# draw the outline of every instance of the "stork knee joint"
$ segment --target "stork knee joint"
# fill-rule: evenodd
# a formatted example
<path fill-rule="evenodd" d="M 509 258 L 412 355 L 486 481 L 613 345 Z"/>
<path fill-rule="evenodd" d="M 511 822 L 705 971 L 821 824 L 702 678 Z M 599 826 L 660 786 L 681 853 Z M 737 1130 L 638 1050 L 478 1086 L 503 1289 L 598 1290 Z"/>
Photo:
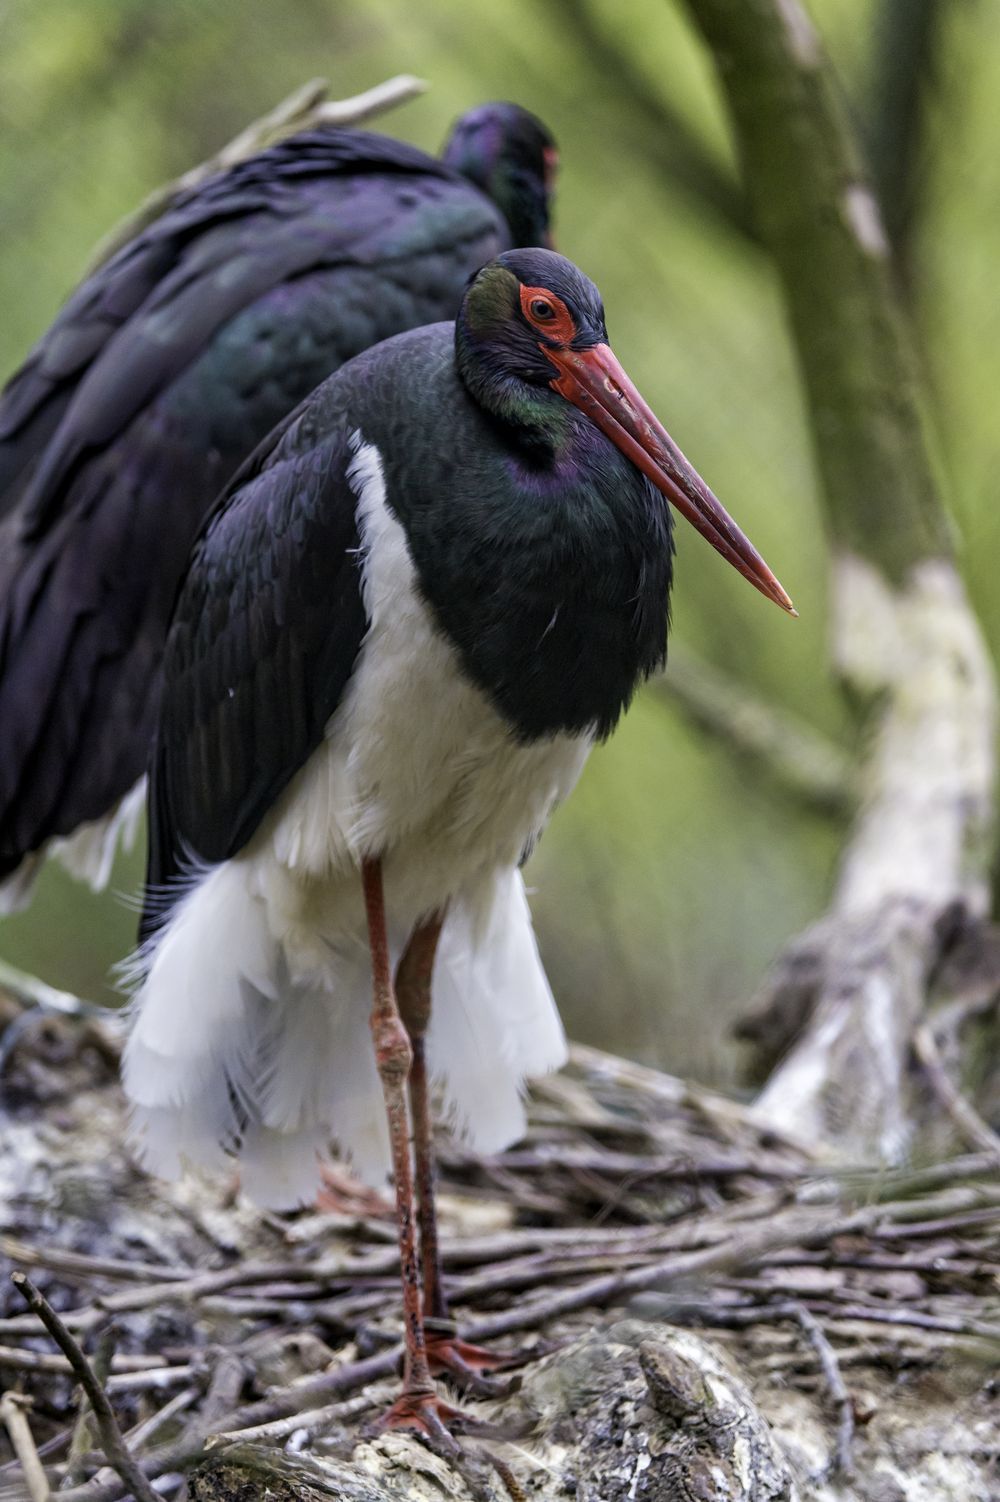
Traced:
<path fill-rule="evenodd" d="M 407 1079 L 412 1063 L 412 1047 L 406 1031 L 398 1016 L 388 1016 L 377 1013 L 372 1016 L 372 1030 L 379 1074 L 384 1080 L 401 1081 Z"/>

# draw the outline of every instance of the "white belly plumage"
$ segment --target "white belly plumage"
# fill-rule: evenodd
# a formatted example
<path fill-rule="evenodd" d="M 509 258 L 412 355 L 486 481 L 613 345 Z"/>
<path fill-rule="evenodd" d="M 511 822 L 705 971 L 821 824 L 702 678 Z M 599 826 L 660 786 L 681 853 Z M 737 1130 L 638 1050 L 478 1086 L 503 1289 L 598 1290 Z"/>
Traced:
<path fill-rule="evenodd" d="M 417 589 L 403 530 L 387 509 L 379 456 L 357 438 L 350 479 L 358 499 L 364 599 L 369 627 L 347 694 L 328 725 L 326 739 L 302 767 L 242 853 L 221 865 L 196 874 L 149 953 L 143 956 L 123 1074 L 143 1155 L 154 1171 L 176 1175 L 184 1159 L 213 1166 L 238 1145 L 245 1189 L 261 1202 L 277 1206 L 308 1201 L 317 1186 L 317 1152 L 333 1141 L 370 1181 L 384 1176 L 389 1162 L 381 1093 L 368 1026 L 372 979 L 359 870 L 362 857 L 381 854 L 391 943 L 396 959 L 416 921 L 448 904 L 435 967 L 428 1057 L 454 1122 L 481 1151 L 496 1151 L 523 1132 L 523 1079 L 559 1066 L 566 1052 L 562 1032 L 536 948 L 517 860 L 578 777 L 591 742 L 585 735 L 519 745 L 485 697 L 461 675 L 453 648 L 434 627 Z"/>

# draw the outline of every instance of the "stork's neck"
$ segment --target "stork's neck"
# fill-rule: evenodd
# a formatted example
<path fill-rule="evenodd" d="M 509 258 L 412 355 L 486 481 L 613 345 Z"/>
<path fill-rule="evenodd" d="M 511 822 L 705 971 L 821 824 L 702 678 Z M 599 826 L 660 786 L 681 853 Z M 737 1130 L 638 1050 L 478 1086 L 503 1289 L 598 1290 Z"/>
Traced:
<path fill-rule="evenodd" d="M 459 133 L 449 141 L 444 153 L 445 162 L 486 193 L 499 208 L 509 227 L 512 245 L 525 247 L 550 244 L 550 197 L 547 183 L 539 167 L 514 159 L 507 140 L 499 133 Z"/>
<path fill-rule="evenodd" d="M 456 320 L 455 331 L 456 364 L 461 381 L 476 403 L 490 416 L 503 426 L 511 446 L 523 450 L 536 464 L 556 460 L 565 452 L 572 435 L 574 411 L 564 399 L 548 387 L 528 382 L 503 367 L 502 352 L 493 338 L 487 340 L 476 334 L 470 324 L 464 304 Z"/>

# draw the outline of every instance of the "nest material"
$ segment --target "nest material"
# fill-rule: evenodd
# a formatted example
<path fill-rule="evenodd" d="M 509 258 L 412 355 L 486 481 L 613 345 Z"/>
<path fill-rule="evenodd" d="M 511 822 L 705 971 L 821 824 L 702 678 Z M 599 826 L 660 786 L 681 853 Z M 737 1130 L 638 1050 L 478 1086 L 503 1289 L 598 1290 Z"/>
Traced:
<path fill-rule="evenodd" d="M 126 1150 L 113 1035 L 91 1019 L 37 1017 L 5 1058 L 1 1253 L 32 1278 L 98 1368 L 130 1450 L 164 1494 L 216 1502 L 245 1497 L 572 1497 L 612 1502 L 619 1497 L 986 1499 L 998 1495 L 1000 1432 L 992 1381 L 1000 1346 L 1000 1196 L 994 1154 L 968 1155 L 909 1173 L 839 1175 L 727 1097 L 579 1046 L 567 1071 L 536 1086 L 527 1141 L 485 1161 L 445 1137 L 440 1145 L 444 1261 L 461 1332 L 475 1340 L 539 1344 L 517 1394 L 481 1408 L 502 1433 L 486 1445 L 470 1442 L 457 1466 L 405 1437 L 364 1438 L 365 1425 L 388 1403 L 396 1379 L 401 1321 L 390 1205 L 332 1167 L 320 1208 L 293 1216 L 260 1215 L 241 1200 L 234 1180 L 159 1185 L 141 1174 Z M 128 1493 L 108 1464 L 67 1362 L 8 1283 L 0 1320 L 0 1371 L 31 1403 L 6 1428 L 27 1426 L 47 1483 L 71 1502 L 112 1502 Z M 29 1497 L 22 1465 L 9 1448 L 0 1465 L 0 1502 Z M 931 1466 L 938 1490 L 910 1490 Z"/>

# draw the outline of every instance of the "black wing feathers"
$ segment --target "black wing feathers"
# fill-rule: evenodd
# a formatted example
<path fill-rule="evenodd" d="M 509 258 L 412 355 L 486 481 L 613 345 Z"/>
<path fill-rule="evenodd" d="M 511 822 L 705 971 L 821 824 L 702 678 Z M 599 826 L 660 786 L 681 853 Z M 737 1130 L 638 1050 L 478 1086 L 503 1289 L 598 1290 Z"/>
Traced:
<path fill-rule="evenodd" d="M 112 440 L 147 403 L 184 369 L 222 324 L 264 292 L 314 268 L 349 262 L 361 265 L 393 255 L 392 225 L 387 238 L 385 192 L 365 192 L 366 179 L 418 173 L 425 197 L 439 181 L 443 190 L 459 186 L 454 202 L 426 215 L 428 248 L 476 237 L 501 238 L 501 222 L 487 201 L 430 156 L 375 135 L 315 131 L 297 136 L 187 194 L 79 289 L 0 401 L 0 478 L 6 467 L 22 509 L 21 526 L 26 537 L 38 533 L 60 502 L 62 485 L 82 457 Z M 416 251 L 411 213 L 400 234 L 400 252 Z M 17 486 L 17 476 L 30 470 L 39 444 L 51 435 L 58 428 L 29 480 Z"/>
<path fill-rule="evenodd" d="M 34 535 L 60 503 L 61 485 L 81 457 L 106 443 L 176 376 L 226 319 L 266 290 L 314 267 L 379 260 L 394 253 L 390 235 L 387 243 L 385 197 L 363 192 L 366 178 L 419 181 L 424 194 L 441 184 L 444 220 L 434 213 L 427 214 L 427 248 L 482 239 L 484 260 L 503 246 L 505 233 L 499 214 L 468 182 L 416 148 L 365 132 L 319 129 L 297 135 L 180 196 L 171 208 L 83 283 L 0 396 L 0 516 L 20 504 L 24 535 Z M 411 223 L 399 251 L 412 254 Z"/>
<path fill-rule="evenodd" d="M 0 524 L 0 879 L 16 868 L 25 851 L 107 813 L 144 773 L 155 719 L 164 631 L 196 526 L 186 501 L 215 476 L 216 489 L 223 477 L 206 458 L 161 430 L 137 436 L 127 457 L 109 453 L 87 467 L 76 488 L 75 507 L 29 549 L 13 534 L 13 517 Z M 141 503 L 152 476 L 168 472 L 177 492 L 173 526 L 162 525 L 172 513 Z"/>
<path fill-rule="evenodd" d="M 338 428 L 306 444 L 301 416 L 254 456 L 198 543 L 177 604 L 164 663 L 164 695 L 150 788 L 150 847 L 144 936 L 163 920 L 170 884 L 194 862 L 220 862 L 241 850 L 297 770 L 319 744 L 346 687 L 368 626 L 362 599 L 355 497 L 346 478 L 352 456 L 347 431 Z"/>

